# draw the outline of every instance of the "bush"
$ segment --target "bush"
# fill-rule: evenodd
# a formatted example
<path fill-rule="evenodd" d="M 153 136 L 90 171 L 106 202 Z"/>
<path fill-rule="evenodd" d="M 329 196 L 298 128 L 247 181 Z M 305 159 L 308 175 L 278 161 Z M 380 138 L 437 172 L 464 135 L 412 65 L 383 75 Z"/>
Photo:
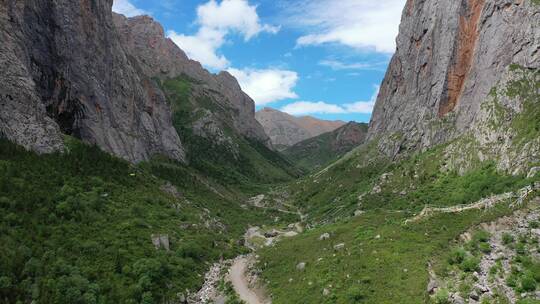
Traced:
<path fill-rule="evenodd" d="M 360 301 L 364 299 L 365 297 L 361 288 L 357 287 L 351 287 L 347 292 L 347 298 L 351 301 L 355 303 Z"/>
<path fill-rule="evenodd" d="M 478 271 L 479 269 L 479 267 L 480 259 L 477 258 L 473 256 L 468 256 L 470 257 L 466 257 L 460 265 L 460 269 L 461 269 L 466 272 L 471 272 Z"/>
<path fill-rule="evenodd" d="M 461 264 L 464 260 L 466 256 L 466 252 L 463 248 L 459 247 L 461 248 L 456 248 L 451 251 L 448 261 L 451 265 Z"/>
<path fill-rule="evenodd" d="M 526 275 L 522 277 L 520 283 L 522 292 L 523 291 L 528 292 L 535 291 L 536 289 L 536 282 L 534 278 L 530 275 Z"/>
<path fill-rule="evenodd" d="M 484 230 L 479 230 L 481 231 L 476 232 L 473 237 L 473 241 L 478 242 L 488 242 L 490 238 L 490 233 Z"/>
<path fill-rule="evenodd" d="M 503 244 L 507 246 L 513 243 L 514 241 L 514 237 L 509 233 L 504 233 L 502 236 L 502 238 Z"/>
<path fill-rule="evenodd" d="M 480 243 L 478 247 L 480 251 L 486 254 L 490 253 L 491 252 L 491 248 L 489 244 L 487 243 Z"/>
<path fill-rule="evenodd" d="M 436 294 L 434 298 L 434 302 L 437 304 L 450 304 L 449 295 L 449 294 L 448 290 L 444 289 L 440 289 Z"/>

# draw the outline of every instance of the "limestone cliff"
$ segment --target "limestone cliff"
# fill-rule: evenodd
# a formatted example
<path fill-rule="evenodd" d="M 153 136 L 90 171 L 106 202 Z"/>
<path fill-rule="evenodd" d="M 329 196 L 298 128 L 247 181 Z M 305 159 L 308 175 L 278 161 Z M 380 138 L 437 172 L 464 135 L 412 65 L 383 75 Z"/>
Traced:
<path fill-rule="evenodd" d="M 178 160 L 184 160 L 184 152 L 178 135 L 171 124 L 170 107 L 156 85 L 143 73 L 138 73 L 137 64 L 130 59 L 120 42 L 112 20 L 112 0 L 77 1 L 19 1 L 9 0 L 0 2 L 0 62 L 3 68 L 0 72 L 0 90 L 1 94 L 0 131 L 2 135 L 26 147 L 41 152 L 49 152 L 63 149 L 62 133 L 72 135 L 125 159 L 136 162 L 147 159 L 154 154 L 162 154 Z"/>
<path fill-rule="evenodd" d="M 370 125 L 369 139 L 380 139 L 379 147 L 386 155 L 394 156 L 405 151 L 420 150 L 452 140 L 465 134 L 470 134 L 475 141 L 485 140 L 479 133 L 487 128 L 485 122 L 494 114 L 486 110 L 485 104 L 491 101 L 490 92 L 507 91 L 505 87 L 520 77 L 510 66 L 518 66 L 527 71 L 532 94 L 538 95 L 538 71 L 540 67 L 540 6 L 536 0 L 480 0 L 432 1 L 408 0 L 403 13 L 397 44 L 397 49 L 382 84 Z M 512 112 L 508 119 L 512 120 L 521 113 L 527 100 L 518 95 L 499 94 L 498 102 L 504 110 Z M 503 133 L 502 126 L 509 129 L 510 125 L 499 122 L 497 134 Z M 529 101 L 538 106 L 538 97 Z M 533 125 L 539 121 L 530 121 Z"/>
<path fill-rule="evenodd" d="M 192 95 L 197 96 L 206 96 L 218 107 L 223 107 L 232 109 L 230 117 L 220 117 L 222 113 L 214 113 L 212 120 L 216 123 L 229 125 L 242 136 L 261 142 L 271 147 L 270 141 L 263 128 L 255 119 L 255 108 L 254 101 L 242 91 L 236 79 L 227 72 L 221 72 L 217 75 L 209 73 L 198 62 L 188 59 L 184 52 L 173 43 L 171 39 L 166 38 L 162 26 L 150 17 L 146 16 L 128 18 L 114 13 L 114 23 L 120 35 L 121 41 L 129 55 L 136 59 L 139 67 L 144 74 L 153 77 L 163 79 L 170 79 L 181 76 L 186 76 L 192 79 Z"/>
<path fill-rule="evenodd" d="M 230 128 L 242 136 L 271 147 L 270 140 L 254 117 L 254 102 L 240 88 L 236 79 L 226 72 L 215 75 L 203 69 L 199 63 L 192 61 L 170 40 L 166 38 L 162 27 L 149 17 L 126 18 L 112 13 L 112 0 L 50 1 L 23 1 L 8 0 L 0 2 L 0 62 L 3 67 L 0 72 L 0 135 L 38 152 L 45 153 L 63 150 L 63 134 L 72 135 L 90 144 L 94 144 L 111 153 L 132 162 L 147 160 L 157 154 L 181 161 L 186 159 L 184 146 L 173 124 L 171 105 L 159 81 L 182 76 L 194 79 L 193 94 L 211 99 L 216 106 L 229 109 L 229 115 L 224 118 L 217 111 L 198 124 L 210 121 L 218 132 Z"/>

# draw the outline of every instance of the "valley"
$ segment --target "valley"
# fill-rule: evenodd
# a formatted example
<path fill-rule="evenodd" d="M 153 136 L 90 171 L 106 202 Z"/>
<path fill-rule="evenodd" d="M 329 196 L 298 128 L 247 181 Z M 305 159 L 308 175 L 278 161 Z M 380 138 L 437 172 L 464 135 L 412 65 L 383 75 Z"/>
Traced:
<path fill-rule="evenodd" d="M 173 41 L 174 36 L 151 16 L 126 17 L 113 11 L 114 0 L 67 1 L 2 1 L 0 7 L 0 145 L 0 304 L 109 304 L 270 304 L 320 303 L 540 304 L 540 4 L 535 0 L 405 1 L 396 48 L 375 100 L 369 124 L 290 114 L 258 104 L 249 96 L 233 70 L 214 72 L 193 59 Z M 331 107 L 332 115 L 341 115 L 359 105 L 350 103 Z M 244 0 L 209 1 L 211 9 L 226 4 L 247 4 Z M 279 31 L 257 21 L 260 31 Z M 334 63 L 334 69 L 351 69 Z M 219 26 L 209 33 L 221 34 Z"/>

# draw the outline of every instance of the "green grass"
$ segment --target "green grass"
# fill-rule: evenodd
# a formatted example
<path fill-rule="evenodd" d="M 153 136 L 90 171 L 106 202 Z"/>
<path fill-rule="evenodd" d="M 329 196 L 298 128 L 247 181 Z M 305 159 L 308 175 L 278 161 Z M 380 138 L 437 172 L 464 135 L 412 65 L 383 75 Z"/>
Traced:
<path fill-rule="evenodd" d="M 332 162 L 337 160 L 356 147 L 362 144 L 363 139 L 367 133 L 368 124 L 350 123 L 334 131 L 325 133 L 298 143 L 293 146 L 288 148 L 282 152 L 285 156 L 298 166 L 308 171 L 321 169 Z M 343 137 L 352 132 L 359 132 L 358 142 L 350 141 Z"/>
<path fill-rule="evenodd" d="M 439 214 L 419 222 L 405 225 L 404 221 L 419 212 L 425 205 L 440 206 L 450 206 L 471 203 L 490 195 L 519 189 L 534 182 L 538 177 L 527 179 L 523 176 L 507 175 L 496 170 L 492 162 L 477 163 L 471 170 L 461 175 L 456 172 L 440 169 L 445 167 L 444 155 L 445 145 L 391 163 L 374 151 L 375 143 L 358 149 L 353 153 L 324 172 L 310 176 L 290 187 L 292 203 L 301 207 L 312 224 L 329 223 L 274 247 L 262 250 L 260 266 L 275 303 L 351 303 L 349 293 L 355 294 L 360 298 L 359 303 L 422 303 L 427 301 L 426 290 L 428 277 L 427 263 L 450 251 L 453 240 L 470 227 L 479 223 L 495 219 L 512 211 L 506 201 L 487 211 L 470 211 L 457 214 Z M 482 232 L 475 235 L 466 252 L 462 252 L 446 257 L 444 261 L 454 259 L 456 265 L 464 271 L 471 272 L 478 270 L 478 256 L 490 250 L 486 243 L 489 235 Z M 391 173 L 381 185 L 381 193 L 369 193 L 375 184 L 379 184 L 382 173 Z M 294 266 L 300 262 L 306 262 L 308 266 L 304 272 L 296 272 Z M 350 218 L 352 211 L 359 208 L 367 212 L 357 218 Z M 319 241 L 318 237 L 327 231 L 332 235 L 330 241 Z M 333 244 L 346 243 L 346 250 L 334 252 Z M 330 289 L 330 295 L 322 297 L 323 288 Z M 360 208 L 357 197 L 364 194 Z"/>
<path fill-rule="evenodd" d="M 358 303 L 424 303 L 426 299 L 426 288 L 428 280 L 427 263 L 436 257 L 445 253 L 454 239 L 472 225 L 508 214 L 511 210 L 502 205 L 487 212 L 480 211 L 468 212 L 458 215 L 439 215 L 420 223 L 404 226 L 405 215 L 375 210 L 343 223 L 334 224 L 309 231 L 287 242 L 281 242 L 274 247 L 262 250 L 260 266 L 263 270 L 263 277 L 268 283 L 268 287 L 273 296 L 273 303 L 351 303 L 348 293 L 353 290 L 363 299 Z M 346 243 L 346 250 L 335 252 L 332 246 L 339 243 Z M 300 262 L 306 262 L 306 269 L 302 272 L 295 271 L 295 265 Z M 327 241 L 319 241 L 317 237 L 326 232 L 331 233 L 331 238 Z M 322 297 L 322 291 L 325 287 L 332 291 L 328 297 Z"/>
<path fill-rule="evenodd" d="M 516 144 L 522 145 L 536 138 L 540 132 L 540 107 L 537 105 L 540 100 L 540 69 L 527 69 L 517 65 L 511 65 L 510 69 L 515 73 L 517 79 L 509 83 L 506 89 L 506 95 L 511 98 L 519 97 L 523 102 L 523 108 L 521 114 L 512 120 L 512 127 L 518 135 L 513 139 Z"/>
<path fill-rule="evenodd" d="M 183 76 L 164 81 L 161 85 L 168 99 L 173 106 L 173 123 L 187 151 L 189 166 L 220 184 L 243 188 L 272 183 L 289 181 L 300 173 L 296 167 L 276 153 L 260 143 L 243 137 L 235 132 L 231 124 L 233 110 L 219 105 L 208 96 L 196 97 L 191 95 L 192 87 L 198 84 L 188 77 Z M 215 140 L 194 134 L 192 125 L 206 109 L 220 117 L 220 122 L 223 126 L 224 135 L 232 139 L 238 150 L 228 145 L 216 144 Z"/>
<path fill-rule="evenodd" d="M 287 222 L 296 221 L 274 210 L 242 209 L 234 194 L 223 197 L 209 190 L 204 178 L 196 179 L 197 171 L 177 165 L 166 168 L 154 163 L 133 166 L 99 150 L 69 139 L 69 153 L 39 156 L 0 139 L 0 265 L 0 302 L 9 303 L 38 301 L 42 303 L 161 303 L 175 298 L 175 293 L 198 289 L 208 268 L 207 263 L 234 256 L 246 250 L 236 243 L 249 224 L 272 223 L 277 215 Z M 171 251 L 153 249 L 150 236 L 157 233 L 170 235 Z M 169 178 L 177 187 L 184 197 L 174 198 L 159 189 L 165 183 L 153 174 Z"/>

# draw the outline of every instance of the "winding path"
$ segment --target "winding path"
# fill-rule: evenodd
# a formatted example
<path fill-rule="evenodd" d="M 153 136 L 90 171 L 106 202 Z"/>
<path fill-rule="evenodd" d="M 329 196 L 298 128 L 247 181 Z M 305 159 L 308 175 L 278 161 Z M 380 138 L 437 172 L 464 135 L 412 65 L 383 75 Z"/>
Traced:
<path fill-rule="evenodd" d="M 245 274 L 247 270 L 248 261 L 248 257 L 242 257 L 235 260 L 229 271 L 229 278 L 234 288 L 240 299 L 249 304 L 269 304 L 272 302 L 265 299 L 255 291 L 249 287 L 248 279 Z"/>

